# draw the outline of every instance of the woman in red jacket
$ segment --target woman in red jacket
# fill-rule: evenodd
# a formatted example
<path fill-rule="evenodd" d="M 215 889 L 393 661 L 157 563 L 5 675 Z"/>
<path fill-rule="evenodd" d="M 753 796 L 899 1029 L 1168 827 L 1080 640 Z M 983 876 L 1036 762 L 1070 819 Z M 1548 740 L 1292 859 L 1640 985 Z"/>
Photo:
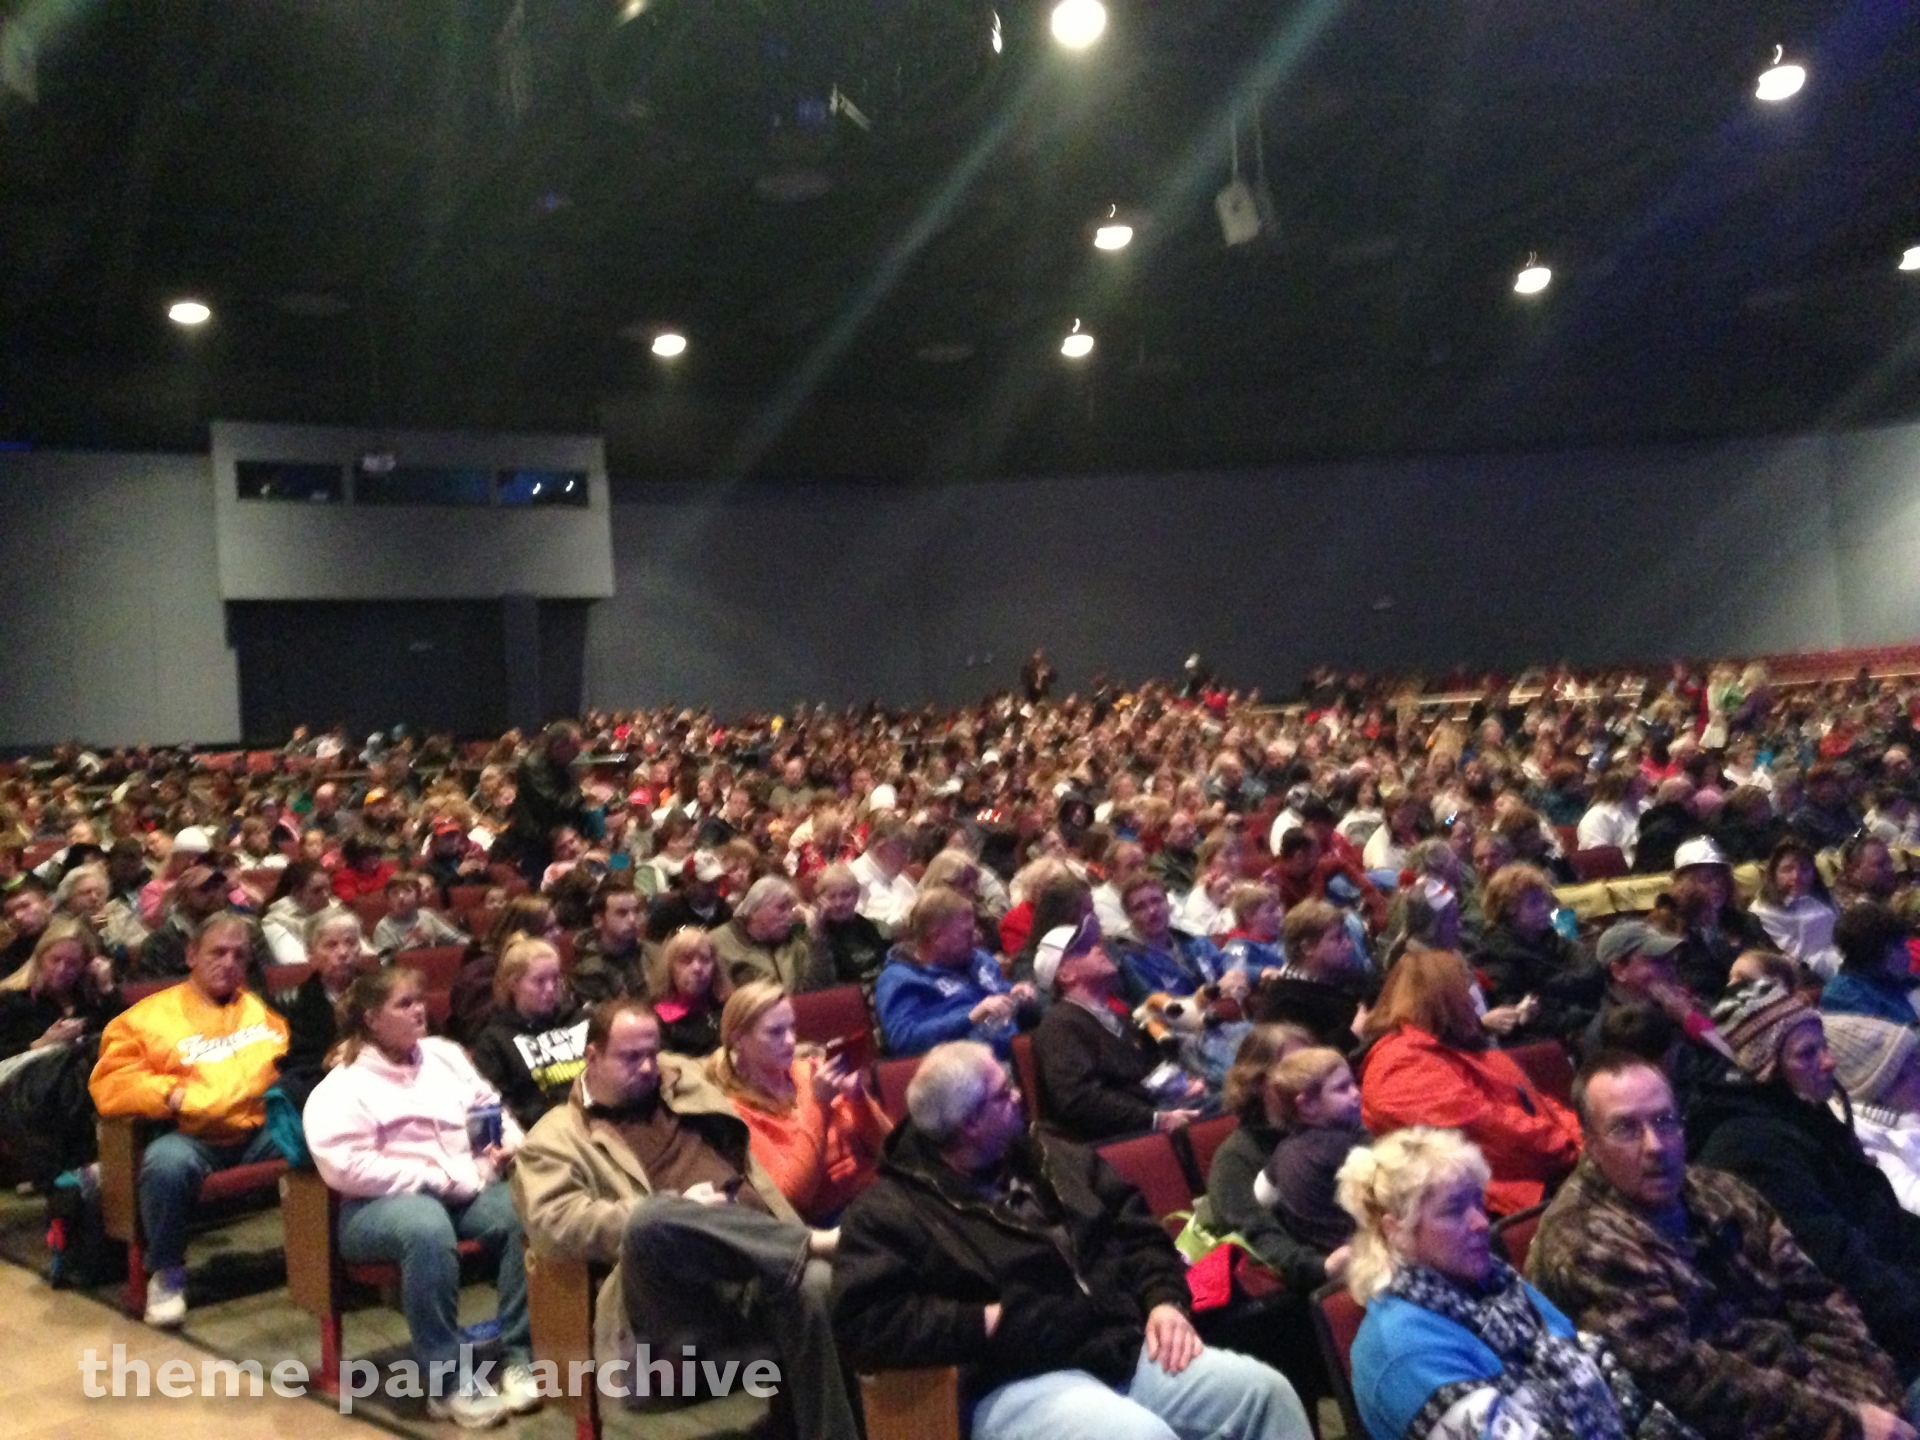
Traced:
<path fill-rule="evenodd" d="M 1571 1172 L 1581 1152 L 1579 1123 L 1569 1109 L 1537 1089 L 1508 1054 L 1488 1048 L 1473 996 L 1473 979 L 1462 957 L 1450 951 L 1410 951 L 1394 966 L 1365 1028 L 1368 1046 L 1360 1065 L 1363 1125 L 1377 1137 L 1412 1124 L 1457 1129 L 1480 1148 L 1492 1170 L 1487 1208 L 1506 1215 L 1538 1203 Z"/>

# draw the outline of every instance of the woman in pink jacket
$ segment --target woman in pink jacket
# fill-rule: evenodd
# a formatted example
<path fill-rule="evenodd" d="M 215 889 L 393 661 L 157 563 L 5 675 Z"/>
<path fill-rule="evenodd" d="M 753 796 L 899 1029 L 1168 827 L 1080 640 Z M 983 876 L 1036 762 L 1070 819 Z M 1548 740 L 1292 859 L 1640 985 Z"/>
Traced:
<path fill-rule="evenodd" d="M 401 1298 L 432 1416 L 474 1429 L 538 1408 L 541 1398 L 532 1372 L 521 1228 L 503 1175 L 523 1137 L 510 1115 L 503 1115 L 500 1098 L 455 1042 L 426 1036 L 426 1013 L 417 976 L 395 966 L 362 976 L 348 990 L 341 1013 L 342 1039 L 304 1111 L 304 1131 L 318 1171 L 329 1186 L 347 1197 L 340 1210 L 338 1245 L 346 1262 L 397 1262 L 401 1272 Z M 459 1361 L 460 1241 L 479 1240 L 488 1263 L 497 1265 L 498 1323 L 507 1365 L 497 1392 L 443 1369 L 436 1388 L 434 1364 Z"/>

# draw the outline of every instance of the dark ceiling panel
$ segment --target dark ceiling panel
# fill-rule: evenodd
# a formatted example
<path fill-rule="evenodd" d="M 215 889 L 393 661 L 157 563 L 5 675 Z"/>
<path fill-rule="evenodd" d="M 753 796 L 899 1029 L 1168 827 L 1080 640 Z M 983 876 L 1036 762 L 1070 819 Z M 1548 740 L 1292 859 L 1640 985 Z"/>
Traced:
<path fill-rule="evenodd" d="M 615 471 L 629 478 L 854 475 L 876 480 L 1662 440 L 1920 415 L 1920 278 L 1892 268 L 1920 226 L 1920 8 L 1874 2 L 1445 0 L 1368 7 L 1317 0 L 1118 0 L 1101 46 L 1071 60 L 1049 45 L 1040 0 L 588 0 L 557 6 L 490 0 L 98 1 L 38 35 L 27 83 L 0 95 L 0 438 L 46 444 L 197 445 L 207 418 L 606 430 Z M 1236 117 L 1242 170 L 1265 169 L 1277 236 L 1229 251 L 1212 214 Z M 1777 109 L 1755 103 L 1751 84 L 1777 42 L 1812 72 L 1803 95 Z M 1111 202 L 1130 212 L 1140 237 L 1117 257 L 1092 252 L 1087 226 Z M 164 300 L 190 290 L 216 307 L 207 332 L 183 336 L 162 319 Z M 1555 268 L 1555 285 L 1531 304 L 1510 295 L 1511 276 L 1532 249 Z M 1099 337 L 1094 358 L 1075 372 L 1054 351 L 1076 316 Z M 674 368 L 654 363 L 643 342 L 668 323 L 693 341 Z M 0 26 L 46 9 L 0 0 Z"/>

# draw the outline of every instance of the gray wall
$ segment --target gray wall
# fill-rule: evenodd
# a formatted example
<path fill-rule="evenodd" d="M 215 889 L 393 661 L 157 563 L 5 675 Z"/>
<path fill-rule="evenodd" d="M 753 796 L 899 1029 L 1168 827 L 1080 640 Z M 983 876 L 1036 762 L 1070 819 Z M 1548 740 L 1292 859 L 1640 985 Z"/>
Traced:
<path fill-rule="evenodd" d="M 240 733 L 235 657 L 227 647 L 217 577 L 211 473 L 207 457 L 44 453 L 0 455 L 0 651 L 7 668 L 0 686 L 0 745 L 42 745 L 77 737 L 102 744 L 229 740 Z"/>
<path fill-rule="evenodd" d="M 511 592 L 556 599 L 590 599 L 608 595 L 613 587 L 604 447 L 597 437 L 364 431 L 331 428 L 215 422 L 211 433 L 222 596 L 229 600 L 492 599 Z M 294 503 L 237 499 L 233 467 L 242 459 L 351 463 L 369 451 L 393 453 L 402 465 L 585 470 L 590 478 L 588 507 L 467 508 Z"/>
<path fill-rule="evenodd" d="M 923 490 L 847 485 L 633 487 L 610 511 L 610 573 L 587 581 L 615 594 L 586 608 L 583 690 L 590 705 L 701 701 L 728 710 L 822 700 L 959 701 L 1011 682 L 1026 650 L 1045 644 L 1071 685 L 1103 667 L 1122 679 L 1170 673 L 1197 647 L 1234 683 L 1289 687 L 1311 662 L 1435 669 L 1460 661 L 1512 665 L 1566 656 L 1577 663 L 1889 643 L 1920 638 L 1920 425 L 1841 435 L 1649 451 L 1415 461 L 1256 473 L 1030 480 Z M 0 651 L 10 662 L 0 697 L 0 745 L 39 745 L 77 735 L 99 742 L 236 739 L 240 733 L 236 670 L 224 631 L 210 458 L 0 453 Z M 353 597 L 374 599 L 411 582 L 395 560 Z"/>
<path fill-rule="evenodd" d="M 1012 680 L 1026 651 L 1045 644 L 1070 685 L 1103 668 L 1122 678 L 1171 674 L 1198 647 L 1232 683 L 1289 688 L 1312 662 L 1437 670 L 1459 661 L 1510 666 L 1564 657 L 1578 663 L 1835 647 L 1920 638 L 1920 425 L 1855 434 L 1640 451 L 1424 460 L 1229 474 L 1075 478 L 894 491 L 855 486 L 749 487 L 717 496 L 696 487 L 636 487 L 615 506 L 616 596 L 593 608 L 586 693 L 598 705 L 707 700 L 724 708 L 789 705 L 794 698 L 962 701 Z"/>

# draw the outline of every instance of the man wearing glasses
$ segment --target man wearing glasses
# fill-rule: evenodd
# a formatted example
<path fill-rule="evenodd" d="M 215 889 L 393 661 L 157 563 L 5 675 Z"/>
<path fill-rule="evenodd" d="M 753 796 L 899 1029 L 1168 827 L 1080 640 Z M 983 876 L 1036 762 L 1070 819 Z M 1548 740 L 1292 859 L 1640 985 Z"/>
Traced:
<path fill-rule="evenodd" d="M 1668 1078 L 1644 1058 L 1603 1051 L 1584 1066 L 1572 1094 L 1585 1134 L 1585 1157 L 1543 1216 L 1526 1264 L 1528 1277 L 1583 1330 L 1602 1335 L 1651 1400 L 1659 1400 L 1703 1436 L 1783 1440 L 1806 1436 L 1913 1437 L 1894 1363 L 1872 1340 L 1857 1306 L 1819 1271 L 1759 1194 L 1729 1173 L 1685 1164 L 1685 1134 Z"/>
<path fill-rule="evenodd" d="M 1026 1127 L 1016 1091 L 987 1045 L 959 1040 L 932 1048 L 908 1088 L 909 1121 L 892 1132 L 877 1181 L 846 1210 L 834 1267 L 834 1327 L 843 1346 L 862 1369 L 961 1365 L 974 1440 L 1128 1440 L 1205 1435 L 1227 1440 L 1305 1440 L 1311 1430 L 1296 1393 L 1281 1374 L 1256 1360 L 1204 1345 L 1191 1323 L 1184 1263 L 1138 1193 L 1092 1152 Z"/>

